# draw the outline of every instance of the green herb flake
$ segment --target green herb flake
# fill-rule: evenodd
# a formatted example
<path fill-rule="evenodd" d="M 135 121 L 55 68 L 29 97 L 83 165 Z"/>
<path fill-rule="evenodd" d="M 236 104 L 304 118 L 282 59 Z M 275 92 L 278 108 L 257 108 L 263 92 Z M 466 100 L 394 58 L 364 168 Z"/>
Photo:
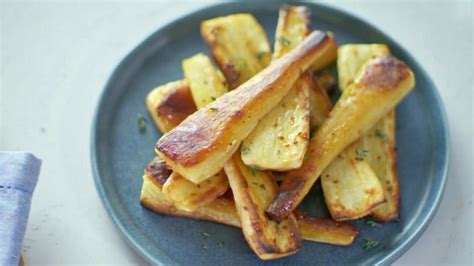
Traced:
<path fill-rule="evenodd" d="M 375 134 L 375 136 L 381 138 L 381 139 L 385 139 L 387 136 L 382 130 L 378 129 L 376 129 Z"/>
<path fill-rule="evenodd" d="M 367 155 L 368 151 L 368 150 L 361 148 L 357 148 L 356 150 L 356 154 L 359 159 L 362 159 L 363 158 Z"/>
<path fill-rule="evenodd" d="M 208 109 L 213 112 L 217 112 L 219 110 L 217 108 L 211 107 Z"/>
<path fill-rule="evenodd" d="M 208 249 L 207 245 L 203 245 L 203 249 L 206 250 Z"/>
<path fill-rule="evenodd" d="M 225 246 L 225 242 L 223 241 L 221 241 L 217 243 L 217 246 L 220 247 L 224 247 Z"/>
<path fill-rule="evenodd" d="M 251 169 L 252 175 L 256 176 L 256 175 L 258 172 L 258 170 L 256 166 L 251 166 Z"/>
<path fill-rule="evenodd" d="M 213 96 L 209 97 L 211 98 L 211 100 L 215 101 L 216 99 L 217 98 Z"/>
<path fill-rule="evenodd" d="M 146 130 L 146 120 L 143 114 L 139 113 L 137 116 L 137 121 L 140 133 L 144 133 Z"/>
<path fill-rule="evenodd" d="M 242 145 L 241 150 L 242 154 L 243 154 L 245 155 L 250 153 L 250 148 L 246 146 Z"/>
<path fill-rule="evenodd" d="M 372 240 L 366 238 L 363 240 L 362 247 L 365 251 L 366 250 L 370 249 L 375 248 L 378 246 L 379 246 L 380 242 Z"/>
<path fill-rule="evenodd" d="M 256 55 L 259 60 L 263 58 L 267 53 L 266 51 L 260 51 L 256 53 Z"/>
<path fill-rule="evenodd" d="M 380 225 L 379 223 L 375 222 L 372 218 L 368 217 L 365 220 L 365 224 L 369 225 L 371 227 L 375 227 Z"/>
<path fill-rule="evenodd" d="M 210 234 L 206 232 L 202 232 L 202 236 L 205 238 L 209 238 L 210 236 Z"/>
<path fill-rule="evenodd" d="M 279 39 L 279 41 L 282 45 L 287 46 L 291 44 L 291 41 L 284 37 L 285 36 L 280 36 Z"/>

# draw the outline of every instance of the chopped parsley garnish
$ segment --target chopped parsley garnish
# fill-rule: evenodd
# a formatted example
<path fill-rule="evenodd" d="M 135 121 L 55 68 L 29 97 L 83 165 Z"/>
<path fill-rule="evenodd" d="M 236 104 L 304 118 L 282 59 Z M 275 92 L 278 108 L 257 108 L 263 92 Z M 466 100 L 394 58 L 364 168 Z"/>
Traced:
<path fill-rule="evenodd" d="M 285 36 L 280 36 L 279 38 L 279 42 L 285 46 L 287 46 L 291 44 L 291 41 L 284 37 Z"/>
<path fill-rule="evenodd" d="M 256 53 L 256 55 L 258 59 L 261 59 L 268 53 L 264 51 L 260 51 Z"/>
<path fill-rule="evenodd" d="M 356 154 L 358 159 L 362 159 L 367 155 L 368 151 L 368 150 L 361 148 L 357 148 L 356 150 Z"/>
<path fill-rule="evenodd" d="M 252 175 L 256 176 L 256 175 L 258 171 L 257 167 L 255 166 L 251 166 L 251 169 Z"/>
<path fill-rule="evenodd" d="M 203 249 L 206 250 L 208 249 L 207 245 L 203 245 Z"/>
<path fill-rule="evenodd" d="M 377 128 L 375 132 L 375 136 L 376 136 L 382 139 L 385 139 L 387 136 L 382 130 L 378 129 Z"/>
<path fill-rule="evenodd" d="M 221 241 L 217 243 L 217 246 L 220 247 L 224 247 L 225 246 L 225 242 L 223 241 Z"/>
<path fill-rule="evenodd" d="M 210 234 L 206 232 L 202 232 L 202 236 L 205 238 L 211 237 L 210 236 Z"/>
<path fill-rule="evenodd" d="M 211 100 L 215 101 L 216 99 L 217 98 L 213 96 L 209 97 L 211 98 Z"/>
<path fill-rule="evenodd" d="M 371 227 L 375 227 L 380 225 L 380 224 L 374 221 L 371 217 L 367 217 L 365 220 L 365 224 L 369 225 Z"/>
<path fill-rule="evenodd" d="M 372 240 L 366 238 L 363 240 L 362 247 L 365 251 L 366 250 L 377 247 L 378 245 L 379 247 L 380 242 Z"/>
<path fill-rule="evenodd" d="M 250 152 L 250 148 L 246 146 L 242 145 L 241 150 L 242 154 L 246 155 L 244 154 L 249 154 Z"/>
<path fill-rule="evenodd" d="M 142 133 L 146 131 L 146 120 L 143 114 L 139 113 L 137 116 L 137 121 L 139 129 L 140 132 Z"/>
<path fill-rule="evenodd" d="M 219 111 L 218 110 L 218 109 L 213 107 L 210 107 L 209 110 L 213 112 Z"/>

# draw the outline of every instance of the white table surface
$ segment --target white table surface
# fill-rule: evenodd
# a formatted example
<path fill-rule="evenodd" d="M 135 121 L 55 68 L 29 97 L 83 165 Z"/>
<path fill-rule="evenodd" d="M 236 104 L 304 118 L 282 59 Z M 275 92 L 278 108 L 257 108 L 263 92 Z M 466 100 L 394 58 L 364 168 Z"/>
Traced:
<path fill-rule="evenodd" d="M 120 60 L 142 40 L 164 24 L 189 12 L 210 4 L 206 2 L 193 3 L 174 0 L 167 2 L 134 2 L 88 1 L 81 3 L 24 2 L 2 1 L 0 8 L 1 35 L 0 150 L 29 150 L 43 159 L 42 171 L 34 197 L 24 244 L 24 253 L 28 264 L 147 264 L 144 260 L 122 239 L 100 202 L 93 183 L 89 158 L 89 142 L 92 117 L 102 89 L 107 79 Z M 415 4 L 399 1 L 383 4 L 372 2 L 338 1 L 334 5 L 358 15 L 375 24 L 394 38 L 412 53 L 426 69 L 438 87 L 446 108 L 451 136 L 451 161 L 446 191 L 439 210 L 433 222 L 418 242 L 398 260 L 397 264 L 473 264 L 473 208 L 472 203 L 473 183 L 472 130 L 473 105 L 473 32 L 472 3 L 467 1 L 451 2 L 422 2 Z"/>

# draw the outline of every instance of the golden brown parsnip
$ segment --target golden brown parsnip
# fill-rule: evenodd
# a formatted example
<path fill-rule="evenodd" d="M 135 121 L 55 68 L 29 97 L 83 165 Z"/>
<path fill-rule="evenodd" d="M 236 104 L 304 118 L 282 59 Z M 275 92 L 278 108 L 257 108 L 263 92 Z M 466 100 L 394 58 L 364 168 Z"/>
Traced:
<path fill-rule="evenodd" d="M 213 201 L 218 197 L 226 192 L 229 187 L 227 177 L 222 170 L 213 176 L 198 184 L 196 184 L 182 177 L 174 171 L 163 186 L 163 192 L 167 199 L 173 202 L 178 208 L 189 211 L 193 211 L 200 207 L 205 205 Z"/>
<path fill-rule="evenodd" d="M 308 150 L 308 163 L 296 170 L 291 171 L 283 182 L 280 192 L 266 212 L 276 219 L 287 217 L 297 206 L 308 192 L 321 173 L 342 150 L 368 130 L 399 103 L 414 87 L 415 81 L 412 71 L 401 61 L 391 56 L 385 56 L 373 59 L 366 63 L 354 81 L 344 92 L 334 108 L 331 112 L 329 118 L 325 120 L 316 134 L 311 140 Z"/>
<path fill-rule="evenodd" d="M 347 44 L 339 47 L 337 53 L 338 53 L 337 68 L 338 66 L 339 88 L 342 92 L 353 81 L 360 69 L 368 60 L 381 56 L 386 56 L 390 55 L 390 51 L 388 47 L 384 44 Z"/>
<path fill-rule="evenodd" d="M 303 237 L 306 240 L 317 242 L 343 246 L 348 246 L 352 244 L 355 238 L 358 234 L 357 228 L 347 223 L 341 222 L 336 222 L 329 218 L 317 218 L 302 214 L 298 212 L 293 213 L 296 217 L 298 222 L 298 226 Z"/>
<path fill-rule="evenodd" d="M 274 259 L 287 256 L 293 254 L 299 250 L 301 246 L 301 239 L 297 222 L 294 216 L 290 215 L 285 219 L 278 222 L 270 220 L 265 214 L 265 209 L 271 202 L 278 188 L 272 175 L 268 172 L 252 170 L 241 161 L 240 154 L 237 153 L 226 163 L 224 168 L 229 180 L 230 186 L 232 190 L 243 233 L 249 245 L 256 254 L 263 260 Z"/>
<path fill-rule="evenodd" d="M 199 183 L 219 171 L 240 145 L 241 141 L 247 137 L 263 116 L 269 112 L 283 99 L 299 76 L 303 72 L 327 50 L 330 39 L 325 33 L 316 31 L 311 34 L 299 45 L 285 56 L 277 60 L 238 88 L 220 97 L 214 102 L 199 110 L 190 116 L 177 127 L 164 135 L 156 144 L 156 150 L 172 169 L 194 183 Z"/>
<path fill-rule="evenodd" d="M 182 64 L 184 76 L 188 84 L 195 103 L 198 109 L 201 108 L 210 103 L 228 91 L 226 82 L 224 77 L 220 71 L 214 68 L 209 58 L 205 54 L 199 53 L 183 61 Z"/>
<path fill-rule="evenodd" d="M 374 172 L 366 161 L 367 151 L 359 145 L 357 141 L 345 149 L 342 153 L 335 157 L 325 170 L 321 173 L 321 182 L 324 193 L 325 201 L 333 219 L 338 221 L 358 219 L 367 215 L 377 206 L 386 201 L 383 188 Z"/>
<path fill-rule="evenodd" d="M 285 171 L 301 167 L 308 144 L 309 134 L 309 122 L 310 104 L 309 99 L 311 87 L 313 84 L 310 74 L 303 74 L 293 86 L 291 90 L 279 104 L 263 118 L 252 132 L 243 142 L 241 149 L 241 153 L 242 159 L 246 165 L 256 166 L 260 169 L 268 169 L 281 171 Z M 282 56 L 299 44 L 309 32 L 310 14 L 309 10 L 305 7 L 292 6 L 284 5 L 280 10 L 278 24 L 275 36 L 275 51 L 273 55 L 274 59 Z"/>
<path fill-rule="evenodd" d="M 167 200 L 162 191 L 162 185 L 154 180 L 150 175 L 145 173 L 143 177 L 144 181 L 141 193 L 140 200 L 142 205 L 151 211 L 166 215 L 179 216 L 199 220 L 205 220 L 237 227 L 240 227 L 240 222 L 233 198 L 226 194 L 207 204 L 194 211 L 186 211 L 176 207 L 173 202 Z M 298 227 L 304 240 L 329 244 L 346 246 L 351 244 L 358 233 L 357 229 L 352 225 L 342 222 L 336 222 L 327 218 L 317 218 L 305 215 L 295 215 L 298 221 Z"/>
<path fill-rule="evenodd" d="M 197 110 L 190 92 L 188 84 L 183 80 L 171 82 L 164 85 L 159 86 L 151 91 L 146 98 L 146 105 L 149 112 L 152 117 L 155 124 L 162 133 L 165 133 L 175 127 L 180 123 L 188 116 Z"/>
<path fill-rule="evenodd" d="M 271 49 L 266 36 L 265 31 L 252 14 L 233 14 L 232 15 L 210 19 L 201 23 L 201 34 L 203 38 L 208 45 L 213 57 L 220 68 L 223 72 L 229 84 L 230 88 L 235 88 L 242 84 L 266 67 L 270 63 L 271 57 Z"/>
<path fill-rule="evenodd" d="M 377 122 L 378 123 L 362 136 L 359 141 L 361 146 L 369 152 L 367 156 L 367 161 L 381 182 L 385 192 L 386 202 L 376 207 L 372 213 L 375 220 L 387 222 L 398 219 L 400 195 L 398 176 L 396 165 L 396 155 L 395 148 L 396 144 L 395 123 L 395 112 L 391 111 L 384 117 Z M 362 66 L 366 62 L 370 59 L 378 56 L 390 54 L 389 48 L 383 44 L 350 44 L 341 46 L 338 51 L 339 56 L 338 61 L 338 69 L 340 80 L 340 84 L 350 84 L 355 77 L 356 73 Z"/>

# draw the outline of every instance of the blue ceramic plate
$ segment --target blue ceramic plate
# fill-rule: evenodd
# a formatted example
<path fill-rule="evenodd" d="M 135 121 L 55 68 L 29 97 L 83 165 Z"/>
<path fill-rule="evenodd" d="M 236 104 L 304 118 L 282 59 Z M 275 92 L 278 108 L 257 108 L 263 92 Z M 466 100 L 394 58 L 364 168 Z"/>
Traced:
<path fill-rule="evenodd" d="M 250 250 L 239 229 L 209 222 L 163 216 L 144 209 L 139 202 L 143 169 L 154 156 L 153 147 L 160 134 L 154 127 L 144 105 L 144 98 L 150 90 L 158 85 L 182 78 L 181 60 L 199 52 L 209 52 L 200 36 L 199 29 L 200 22 L 213 17 L 242 12 L 252 13 L 264 27 L 272 43 L 278 14 L 279 3 L 238 3 L 232 2 L 206 8 L 188 15 L 169 24 L 156 32 L 137 47 L 121 62 L 109 80 L 101 98 L 93 125 L 91 143 L 91 160 L 96 187 L 105 207 L 120 230 L 135 248 L 152 263 L 191 265 L 218 265 L 231 264 L 240 265 L 259 264 L 288 265 L 311 264 L 361 264 L 390 263 L 400 256 L 420 237 L 434 215 L 443 193 L 449 156 L 447 123 L 435 85 L 414 58 L 393 40 L 371 25 L 347 13 L 321 5 L 306 3 L 312 9 L 313 27 L 334 32 L 338 43 L 387 43 L 394 55 L 404 61 L 416 74 L 417 87 L 397 108 L 398 169 L 400 177 L 402 202 L 400 221 L 375 227 L 368 226 L 362 221 L 353 222 L 361 232 L 351 247 L 339 247 L 305 241 L 302 249 L 296 255 L 275 261 L 263 262 Z M 310 212 L 321 214 L 325 212 L 320 195 L 320 189 L 317 185 L 304 204 Z M 364 238 L 380 241 L 380 247 L 364 251 L 361 245 Z M 140 133 L 137 124 L 138 113 L 144 114 L 149 124 L 145 133 Z M 210 233 L 210 238 L 202 238 L 203 231 Z M 225 247 L 218 247 L 217 242 L 225 242 Z"/>

